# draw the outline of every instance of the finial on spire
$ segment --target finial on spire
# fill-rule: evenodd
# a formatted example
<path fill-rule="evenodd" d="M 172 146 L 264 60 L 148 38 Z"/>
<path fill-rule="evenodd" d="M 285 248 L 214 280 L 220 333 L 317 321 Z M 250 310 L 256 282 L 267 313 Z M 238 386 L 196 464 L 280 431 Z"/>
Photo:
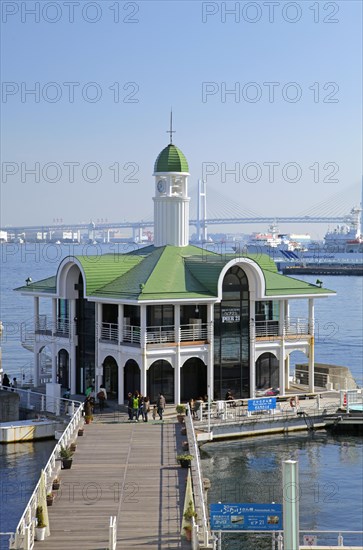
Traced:
<path fill-rule="evenodd" d="M 172 125 L 172 110 L 171 108 L 170 117 L 170 130 L 166 132 L 170 134 L 170 144 L 172 144 L 172 134 L 176 132 L 174 130 L 173 132 Z"/>

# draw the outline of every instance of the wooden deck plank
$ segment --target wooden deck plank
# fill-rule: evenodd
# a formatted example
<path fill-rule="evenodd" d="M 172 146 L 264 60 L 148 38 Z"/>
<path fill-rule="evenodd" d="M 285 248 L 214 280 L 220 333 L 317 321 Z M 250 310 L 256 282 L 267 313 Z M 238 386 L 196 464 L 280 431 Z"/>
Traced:
<path fill-rule="evenodd" d="M 117 516 L 117 549 L 179 549 L 191 547 L 180 540 L 180 534 L 186 474 L 178 465 L 175 458 L 180 449 L 180 426 L 172 422 L 139 423 L 126 421 L 126 415 L 118 414 L 115 422 L 115 415 L 95 415 L 95 422 L 85 427 L 85 435 L 77 440 L 77 448 L 71 470 L 60 470 L 61 488 L 54 501 L 53 506 L 48 508 L 51 536 L 44 541 L 35 543 L 35 549 L 56 550 L 65 546 L 79 550 L 105 550 L 108 546 L 108 529 L 110 516 Z"/>

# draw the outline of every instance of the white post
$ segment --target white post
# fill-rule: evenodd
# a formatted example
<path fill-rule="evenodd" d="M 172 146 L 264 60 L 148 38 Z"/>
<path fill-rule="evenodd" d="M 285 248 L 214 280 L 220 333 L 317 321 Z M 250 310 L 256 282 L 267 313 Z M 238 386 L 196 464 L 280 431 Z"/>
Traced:
<path fill-rule="evenodd" d="M 214 318 L 213 320 L 214 312 L 214 304 L 207 304 L 207 322 L 208 328 L 209 346 L 209 350 L 207 364 L 207 386 L 209 391 L 208 396 L 209 400 L 212 401 L 214 394 Z"/>
<path fill-rule="evenodd" d="M 309 354 L 309 391 L 313 393 L 314 391 L 314 372 L 315 354 L 314 331 L 314 303 L 313 299 L 309 299 L 309 333 L 310 337 Z"/>
<path fill-rule="evenodd" d="M 251 292 L 250 307 L 250 317 L 249 321 L 250 333 L 250 383 L 249 398 L 255 398 L 256 393 L 256 344 L 255 321 L 255 301 L 254 292 Z"/>
<path fill-rule="evenodd" d="M 283 518 L 284 540 L 284 548 L 287 550 L 299 550 L 299 502 L 300 494 L 299 487 L 298 462 L 293 460 L 287 460 L 283 462 Z"/>

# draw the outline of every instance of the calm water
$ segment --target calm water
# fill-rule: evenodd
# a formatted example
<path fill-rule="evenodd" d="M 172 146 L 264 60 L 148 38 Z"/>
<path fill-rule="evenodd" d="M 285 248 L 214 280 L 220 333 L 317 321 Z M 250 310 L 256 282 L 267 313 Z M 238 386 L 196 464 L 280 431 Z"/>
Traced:
<path fill-rule="evenodd" d="M 209 502 L 235 503 L 282 503 L 282 461 L 289 459 L 297 460 L 299 464 L 300 494 L 299 504 L 300 510 L 300 529 L 308 533 L 312 530 L 363 530 L 363 501 L 362 497 L 363 481 L 363 443 L 361 437 L 334 437 L 322 431 L 310 434 L 252 438 L 230 442 L 204 444 L 202 462 L 203 474 L 211 480 L 212 484 L 209 494 Z M 223 534 L 224 550 L 236 550 L 248 548 L 271 549 L 271 534 L 266 541 L 266 536 L 245 535 Z M 362 536 L 352 534 L 350 539 L 346 538 L 345 543 L 362 544 Z"/>
<path fill-rule="evenodd" d="M 246 494 L 246 483 L 258 483 L 260 503 L 265 497 L 261 489 L 272 480 L 278 479 L 282 456 L 299 456 L 301 481 L 311 484 L 303 492 L 301 508 L 303 527 L 316 528 L 334 525 L 337 514 L 347 527 L 354 529 L 348 518 L 355 517 L 355 529 L 362 529 L 361 523 L 357 525 L 362 514 L 359 504 L 362 500 L 362 446 L 358 438 L 332 439 L 323 434 L 316 434 L 312 437 L 306 435 L 282 440 L 272 439 L 260 439 L 223 444 L 214 444 L 203 447 L 214 456 L 205 460 L 206 475 L 213 480 L 212 494 L 219 500 L 229 501 L 229 497 L 256 499 L 256 485 L 251 493 Z M 102 253 L 121 253 L 130 250 L 131 245 L 0 245 L 1 262 L 0 277 L 0 290 L 1 294 L 0 317 L 4 325 L 3 349 L 3 367 L 10 377 L 16 376 L 31 364 L 32 355 L 20 346 L 20 325 L 33 317 L 33 299 L 22 296 L 12 289 L 23 285 L 28 276 L 34 281 L 54 275 L 61 259 L 68 255 L 86 254 L 96 256 Z M 336 297 L 315 301 L 315 314 L 318 328 L 316 338 L 316 361 L 332 363 L 349 366 L 356 379 L 362 381 L 362 311 L 363 279 L 358 277 L 323 277 L 324 287 L 338 291 Z M 10 530 L 16 526 L 39 475 L 40 469 L 46 462 L 54 442 L 41 442 L 34 444 L 18 444 L 0 447 L 1 495 L 0 530 Z M 291 316 L 307 317 L 307 303 L 296 301 L 291 306 Z M 338 494 L 331 497 L 340 500 L 326 506 L 323 500 L 329 499 L 330 482 L 339 483 Z M 41 300 L 40 313 L 50 313 L 49 300 Z M 290 362 L 306 361 L 306 356 L 295 351 Z M 357 502 L 353 509 L 346 506 L 350 497 Z M 316 277 L 302 276 L 304 280 L 315 283 Z M 228 486 L 230 492 L 231 483 L 234 493 L 223 493 Z"/>

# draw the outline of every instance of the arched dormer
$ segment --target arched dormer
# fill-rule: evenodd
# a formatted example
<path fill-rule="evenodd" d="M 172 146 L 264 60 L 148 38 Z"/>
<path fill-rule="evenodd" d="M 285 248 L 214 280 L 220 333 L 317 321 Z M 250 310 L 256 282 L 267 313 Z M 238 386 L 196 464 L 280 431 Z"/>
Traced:
<path fill-rule="evenodd" d="M 57 286 L 57 294 L 60 298 L 69 299 L 77 299 L 79 296 L 79 292 L 78 288 L 80 276 L 83 278 L 84 293 L 86 294 L 86 278 L 81 265 L 76 258 L 65 257 L 60 264 L 57 273 L 57 278 L 56 282 Z"/>
<path fill-rule="evenodd" d="M 260 298 L 265 297 L 265 280 L 262 269 L 260 267 L 256 262 L 248 258 L 235 258 L 226 264 L 221 271 L 218 281 L 218 295 L 219 299 L 222 299 L 224 278 L 226 274 L 234 265 L 238 265 L 245 273 L 248 280 L 249 292 L 256 298 Z"/>

